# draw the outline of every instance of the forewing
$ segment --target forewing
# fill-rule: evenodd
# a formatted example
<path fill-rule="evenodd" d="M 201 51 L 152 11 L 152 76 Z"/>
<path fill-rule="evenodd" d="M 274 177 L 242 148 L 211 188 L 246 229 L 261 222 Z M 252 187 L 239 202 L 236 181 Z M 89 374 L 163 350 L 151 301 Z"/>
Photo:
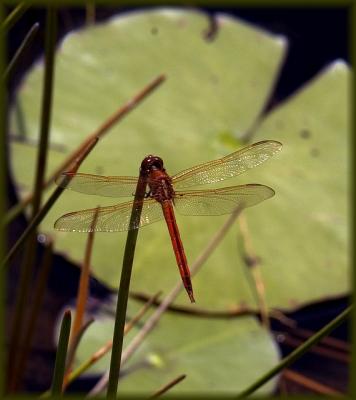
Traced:
<path fill-rule="evenodd" d="M 279 142 L 270 140 L 258 142 L 235 152 L 220 159 L 201 164 L 181 172 L 172 177 L 172 181 L 175 188 L 185 188 L 193 186 L 214 183 L 236 176 L 262 163 L 271 157 L 282 148 L 282 144 Z"/>
<path fill-rule="evenodd" d="M 110 232 L 125 231 L 139 227 L 142 227 L 162 219 L 163 215 L 160 203 L 153 199 L 148 199 L 143 202 L 142 212 L 139 222 L 130 227 L 130 220 L 133 206 L 133 202 L 122 203 L 114 206 L 102 207 L 73 212 L 61 216 L 55 223 L 54 228 L 61 231 L 84 232 L 96 231 L 105 232 Z M 93 222 L 96 212 L 98 213 L 95 225 L 93 227 Z M 135 207 L 139 206 L 139 202 L 137 202 Z"/>
<path fill-rule="evenodd" d="M 239 206 L 241 209 L 253 206 L 273 196 L 275 192 L 272 188 L 264 185 L 254 184 L 249 184 L 217 189 L 196 191 L 182 192 L 177 191 L 174 202 L 176 208 L 180 214 L 189 216 L 192 215 L 200 216 L 219 215 L 230 214 Z"/>
<path fill-rule="evenodd" d="M 135 192 L 138 179 L 134 177 L 114 176 L 104 176 L 88 174 L 65 172 L 59 176 L 56 180 L 58 186 L 78 192 L 92 195 L 96 195 L 110 197 L 124 197 L 133 196 Z"/>

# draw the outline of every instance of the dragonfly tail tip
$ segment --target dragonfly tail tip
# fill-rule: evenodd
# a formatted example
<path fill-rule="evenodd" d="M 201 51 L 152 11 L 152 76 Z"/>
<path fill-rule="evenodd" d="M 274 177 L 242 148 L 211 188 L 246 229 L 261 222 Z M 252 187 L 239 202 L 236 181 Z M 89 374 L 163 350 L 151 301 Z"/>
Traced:
<path fill-rule="evenodd" d="M 191 303 L 195 303 L 196 302 L 194 297 L 193 292 L 188 292 L 188 293 Z"/>

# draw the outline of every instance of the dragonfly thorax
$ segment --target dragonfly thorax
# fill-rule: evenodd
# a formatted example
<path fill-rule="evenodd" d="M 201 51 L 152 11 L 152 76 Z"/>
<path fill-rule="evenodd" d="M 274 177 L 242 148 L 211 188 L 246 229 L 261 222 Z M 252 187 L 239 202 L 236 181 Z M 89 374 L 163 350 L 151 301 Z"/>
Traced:
<path fill-rule="evenodd" d="M 166 200 L 172 200 L 174 196 L 174 190 L 172 184 L 171 178 L 166 174 L 164 170 L 162 171 L 156 170 L 152 170 L 149 176 L 148 183 L 150 191 L 150 196 L 159 202 L 162 202 Z"/>

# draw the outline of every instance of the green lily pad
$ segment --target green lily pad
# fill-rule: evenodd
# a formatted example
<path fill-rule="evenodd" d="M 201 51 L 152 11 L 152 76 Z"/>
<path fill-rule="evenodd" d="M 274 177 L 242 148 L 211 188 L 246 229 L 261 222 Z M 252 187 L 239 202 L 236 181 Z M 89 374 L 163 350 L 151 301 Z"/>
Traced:
<path fill-rule="evenodd" d="M 81 168 L 80 172 L 107 175 L 137 175 L 141 160 L 148 154 L 157 154 L 164 159 L 168 173 L 173 174 L 196 164 L 224 156 L 241 146 L 250 128 L 254 126 L 273 87 L 285 54 L 287 40 L 269 34 L 241 21 L 218 15 L 218 33 L 211 42 L 204 37 L 209 22 L 204 14 L 170 9 L 157 9 L 149 12 L 125 14 L 106 23 L 83 29 L 66 36 L 57 53 L 54 106 L 51 142 L 67 146 L 68 153 L 111 114 L 160 73 L 167 74 L 167 81 L 100 141 Z M 273 159 L 236 179 L 229 180 L 224 186 L 247 183 L 263 183 L 276 189 L 275 197 L 245 212 L 253 247 L 261 262 L 268 304 L 274 307 L 289 308 L 321 298 L 343 294 L 348 291 L 347 183 L 348 171 L 347 136 L 349 129 L 348 91 L 350 75 L 348 67 L 340 61 L 319 74 L 315 79 L 262 120 L 250 138 L 251 142 L 266 139 L 280 140 L 285 148 Z M 156 390 L 150 383 L 164 384 L 179 373 L 187 373 L 188 377 L 176 390 L 240 391 L 276 362 L 277 354 L 274 344 L 251 317 L 233 321 L 203 321 L 167 315 L 136 357 L 144 358 L 157 352 L 172 369 L 143 368 L 121 383 L 124 390 Z M 220 309 L 240 302 L 255 305 L 240 252 L 241 237 L 237 225 L 229 233 L 193 280 L 195 296 L 199 306 Z M 152 293 L 172 287 L 179 278 L 167 229 L 163 222 L 150 225 L 139 231 L 131 289 Z M 92 266 L 95 275 L 110 286 L 118 285 L 126 234 L 103 233 L 96 235 Z M 227 217 L 184 217 L 176 215 L 188 259 L 192 263 Z M 28 137 L 37 140 L 43 65 L 38 63 L 24 81 L 19 92 L 18 101 L 23 113 Z M 85 195 L 68 191 L 60 199 L 43 222 L 41 229 L 52 234 L 54 221 L 66 212 L 116 203 L 114 199 Z M 31 190 L 36 152 L 25 144 L 11 144 L 12 169 L 21 194 Z M 82 260 L 86 234 L 57 232 L 56 249 L 78 263 Z M 53 148 L 50 152 L 48 170 L 52 171 L 66 156 Z M 176 302 L 188 305 L 187 295 L 183 292 Z M 16 119 L 13 114 L 12 130 L 18 134 Z M 95 323 L 90 329 L 108 330 Z M 211 350 L 208 345 L 210 339 L 217 345 Z M 186 359 L 185 347 L 192 349 Z M 85 346 L 87 357 L 90 346 Z"/>
<path fill-rule="evenodd" d="M 255 244 L 263 261 L 263 276 L 266 286 L 268 304 L 277 306 L 284 305 L 296 306 L 301 303 L 344 294 L 351 289 L 350 285 L 348 223 L 350 219 L 349 192 L 349 165 L 348 136 L 350 131 L 349 90 L 351 78 L 349 68 L 341 61 L 336 61 L 323 71 L 299 92 L 270 114 L 260 125 L 254 136 L 256 140 L 273 134 L 273 138 L 282 142 L 284 146 L 277 163 L 283 165 L 279 168 L 276 163 L 267 165 L 259 171 L 251 171 L 252 178 L 267 179 L 278 193 L 273 202 L 266 203 L 265 210 L 255 208 L 256 213 L 248 211 L 251 234 L 258 230 L 266 239 Z"/>
<path fill-rule="evenodd" d="M 182 374 L 186 374 L 187 378 L 171 390 L 169 394 L 213 394 L 230 395 L 238 393 L 265 373 L 278 361 L 278 350 L 267 331 L 260 328 L 259 324 L 251 318 L 247 317 L 235 320 L 219 320 L 181 316 L 165 313 L 159 323 L 159 327 L 153 331 L 141 345 L 133 356 L 122 368 L 122 378 L 119 383 L 120 393 L 130 393 L 134 391 L 135 395 L 146 395 L 154 392 L 160 387 Z M 112 319 L 104 318 L 91 325 L 86 332 L 78 349 L 78 360 L 82 361 L 87 359 L 89 354 L 95 351 L 112 339 L 113 323 Z M 96 363 L 88 373 L 98 373 L 108 369 L 110 364 L 110 353 Z M 270 393 L 274 388 L 275 380 L 271 380 L 256 393 L 261 394 Z M 131 304 L 128 315 L 132 315 L 138 311 L 138 305 Z M 129 335 L 127 342 L 136 334 L 139 328 L 135 328 Z"/>
<path fill-rule="evenodd" d="M 57 55 L 53 117 L 52 142 L 66 145 L 70 151 L 122 104 L 160 73 L 167 74 L 167 81 L 141 105 L 103 138 L 81 167 L 81 172 L 115 175 L 137 175 L 141 160 L 149 153 L 160 155 L 165 161 L 168 172 L 173 173 L 193 165 L 225 155 L 238 147 L 239 140 L 259 115 L 272 88 L 284 55 L 285 41 L 225 16 L 218 17 L 220 28 L 214 41 L 207 41 L 204 35 L 209 26 L 206 16 L 200 13 L 166 9 L 122 16 L 107 23 L 72 33 L 63 41 Z M 240 300 L 253 301 L 249 288 L 243 279 L 233 231 L 207 263 L 204 271 L 195 278 L 195 290 L 200 304 L 218 307 Z M 166 227 L 163 222 L 145 228 L 140 231 L 132 283 L 135 290 L 156 291 L 172 286 L 178 278 L 177 269 Z M 93 256 L 93 269 L 96 276 L 110 285 L 117 285 L 126 234 L 104 234 L 96 235 L 96 246 Z M 177 217 L 190 262 L 198 256 L 205 244 L 227 217 L 202 218 Z M 29 137 L 37 138 L 42 74 L 42 64 L 38 64 L 21 87 L 19 101 L 24 114 Z M 116 203 L 113 199 L 68 192 L 63 195 L 42 224 L 42 229 L 53 233 L 53 223 L 61 215 L 69 211 Z M 31 149 L 26 157 L 24 145 L 14 145 L 12 149 L 15 177 L 24 189 L 31 188 L 35 152 Z M 74 233 L 56 233 L 56 249 L 81 262 L 86 235 Z M 65 156 L 53 149 L 50 153 L 48 171 L 52 170 Z M 217 298 L 215 285 L 226 289 Z M 185 293 L 180 299 L 186 304 Z"/>

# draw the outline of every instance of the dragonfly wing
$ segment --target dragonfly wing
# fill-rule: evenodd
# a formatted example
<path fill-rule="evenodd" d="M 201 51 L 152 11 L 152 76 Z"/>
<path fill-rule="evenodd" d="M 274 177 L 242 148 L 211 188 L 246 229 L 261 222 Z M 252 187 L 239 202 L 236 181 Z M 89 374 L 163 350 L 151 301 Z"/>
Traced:
<path fill-rule="evenodd" d="M 56 180 L 58 186 L 78 192 L 93 195 L 97 195 L 109 197 L 128 197 L 134 195 L 138 179 L 134 177 L 114 176 L 104 176 L 88 174 L 65 172 L 59 176 Z"/>
<path fill-rule="evenodd" d="M 130 202 L 123 203 L 113 206 L 101 207 L 68 213 L 60 217 L 54 224 L 55 229 L 62 231 L 87 232 L 93 231 L 110 232 L 125 231 L 147 225 L 157 221 L 163 219 L 163 214 L 160 203 L 153 199 L 148 199 L 143 201 L 143 206 L 140 220 L 131 227 L 130 226 L 130 221 L 132 210 L 134 203 Z M 96 212 L 98 213 L 95 225 L 93 227 L 93 222 Z M 140 204 L 137 201 L 137 206 Z"/>
<path fill-rule="evenodd" d="M 176 192 L 174 203 L 177 209 L 180 214 L 189 216 L 192 215 L 200 216 L 219 215 L 230 214 L 238 207 L 245 208 L 253 206 L 273 196 L 275 193 L 273 189 L 267 186 L 258 184 L 248 184 L 218 189 L 183 192 Z"/>
<path fill-rule="evenodd" d="M 193 186 L 218 182 L 238 175 L 262 163 L 268 159 L 281 149 L 282 145 L 280 142 L 268 140 L 269 141 L 260 141 L 237 151 L 220 159 L 201 164 L 181 172 L 172 177 L 172 181 L 175 188 L 185 188 Z"/>

